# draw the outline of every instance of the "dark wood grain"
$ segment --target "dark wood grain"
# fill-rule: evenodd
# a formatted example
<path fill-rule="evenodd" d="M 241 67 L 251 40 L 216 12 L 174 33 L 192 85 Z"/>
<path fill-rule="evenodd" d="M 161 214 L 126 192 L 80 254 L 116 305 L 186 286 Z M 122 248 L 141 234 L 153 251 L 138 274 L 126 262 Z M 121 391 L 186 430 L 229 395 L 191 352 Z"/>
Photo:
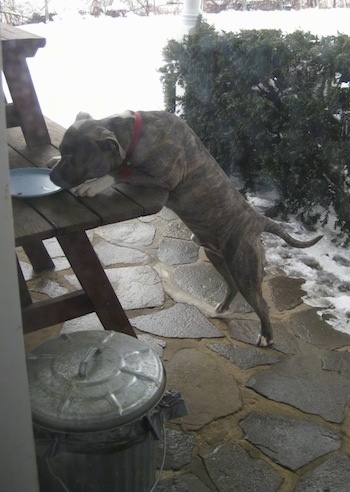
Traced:
<path fill-rule="evenodd" d="M 27 242 L 38 241 L 52 237 L 55 235 L 55 228 L 44 218 L 33 209 L 28 204 L 25 200 L 18 198 L 14 198 L 12 202 L 14 221 L 14 230 L 16 246 L 22 246 Z"/>
<path fill-rule="evenodd" d="M 94 309 L 105 329 L 116 330 L 132 336 L 136 336 L 125 313 L 91 244 L 85 232 L 77 232 L 67 235 L 58 235 L 57 238 L 85 292 L 93 303 Z"/>
<path fill-rule="evenodd" d="M 3 61 L 2 65 L 3 71 L 12 99 L 11 105 L 7 111 L 9 116 L 8 126 L 20 125 L 28 146 L 32 146 L 50 143 L 50 138 L 28 67 L 27 61 L 27 57 L 33 57 L 39 48 L 45 46 L 46 42 L 44 38 L 26 32 L 22 30 L 5 24 L 0 24 L 2 56 Z"/>
<path fill-rule="evenodd" d="M 44 301 L 36 302 L 28 306 L 22 307 L 22 317 L 23 331 L 25 334 L 75 318 L 88 314 L 94 311 L 94 307 L 89 297 L 81 290 L 75 292 L 63 295 L 58 298 L 49 299 Z"/>

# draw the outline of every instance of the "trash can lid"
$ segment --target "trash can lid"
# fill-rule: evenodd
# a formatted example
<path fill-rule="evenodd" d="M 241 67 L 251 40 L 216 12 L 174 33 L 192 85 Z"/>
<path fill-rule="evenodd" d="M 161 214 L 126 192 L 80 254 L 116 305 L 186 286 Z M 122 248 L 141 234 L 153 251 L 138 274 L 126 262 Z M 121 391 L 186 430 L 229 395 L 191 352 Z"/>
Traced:
<path fill-rule="evenodd" d="M 91 432 L 102 431 L 123 426 L 139 419 L 156 406 L 163 396 L 166 383 L 165 371 L 159 358 L 146 344 L 135 338 L 115 331 L 83 331 L 63 335 L 45 342 L 28 354 L 27 361 L 29 384 L 33 421 L 40 426 L 60 432 Z"/>

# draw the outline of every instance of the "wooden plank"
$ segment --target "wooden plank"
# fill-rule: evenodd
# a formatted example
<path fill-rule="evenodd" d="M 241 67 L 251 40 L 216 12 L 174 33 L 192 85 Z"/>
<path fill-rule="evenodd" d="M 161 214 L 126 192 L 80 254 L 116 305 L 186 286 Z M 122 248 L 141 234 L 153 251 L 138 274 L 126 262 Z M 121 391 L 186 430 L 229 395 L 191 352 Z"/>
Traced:
<path fill-rule="evenodd" d="M 153 214 L 158 212 L 165 206 L 168 199 L 169 194 L 166 190 L 156 187 L 152 188 L 148 187 L 137 186 L 129 184 L 123 183 L 124 184 L 119 184 L 114 188 L 127 196 L 136 203 L 142 208 L 142 215 L 148 215 Z"/>
<path fill-rule="evenodd" d="M 19 151 L 25 155 L 31 156 L 30 155 L 32 149 L 28 149 L 27 145 L 23 137 L 23 134 L 20 128 L 7 128 L 7 141 L 11 146 Z M 56 153 L 53 155 L 59 155 L 58 147 L 62 141 L 63 136 L 66 130 L 64 127 L 56 123 L 48 118 L 45 118 L 46 125 L 48 129 L 50 135 L 51 141 L 51 146 L 56 148 L 52 151 Z M 42 148 L 42 146 L 39 147 Z"/>
<path fill-rule="evenodd" d="M 67 235 L 58 235 L 57 238 L 80 283 L 94 306 L 94 310 L 106 330 L 115 330 L 136 337 L 136 335 L 117 297 L 85 232 L 81 231 Z"/>
<path fill-rule="evenodd" d="M 3 50 L 18 52 L 19 51 L 25 54 L 25 56 L 31 57 L 35 55 L 38 49 L 46 45 L 46 39 L 42 37 L 37 35 L 12 26 L 4 23 L 0 23 L 0 33 Z"/>
<path fill-rule="evenodd" d="M 130 199 L 125 195 L 114 189 L 109 189 L 104 192 L 92 198 L 79 198 L 79 201 L 101 218 L 101 225 L 119 222 L 143 215 L 143 208 L 138 204 Z"/>
<path fill-rule="evenodd" d="M 68 191 L 64 190 L 56 194 L 44 197 L 34 198 L 28 199 L 28 204 L 49 222 L 56 230 L 55 234 L 65 234 L 80 230 L 88 230 L 100 226 L 102 222 L 101 218 L 89 209 Z"/>
<path fill-rule="evenodd" d="M 29 162 L 20 154 L 10 147 L 8 147 L 8 151 L 9 163 L 10 169 L 25 168 L 32 167 L 30 162 Z"/>
<path fill-rule="evenodd" d="M 8 146 L 8 152 L 10 169 L 24 168 L 33 167 L 41 167 L 46 168 L 47 164 L 54 155 L 57 155 L 57 150 L 50 145 L 46 145 L 41 147 L 34 147 L 30 149 L 30 151 L 23 149 L 23 151 L 17 148 L 13 148 L 12 146 Z"/>
<path fill-rule="evenodd" d="M 29 306 L 22 307 L 22 321 L 24 334 L 67 321 L 68 320 L 88 314 L 94 311 L 94 307 L 86 294 L 81 290 L 75 292 L 63 295 L 59 297 L 43 301 L 37 302 Z"/>
<path fill-rule="evenodd" d="M 54 146 L 58 148 L 63 138 L 64 134 L 66 131 L 66 129 L 57 123 L 53 121 L 46 117 L 45 119 L 49 132 L 51 138 L 51 142 Z"/>
<path fill-rule="evenodd" d="M 44 145 L 46 146 L 34 147 L 30 148 L 18 149 L 8 145 L 9 156 L 10 168 L 25 167 L 38 167 L 47 168 L 50 161 L 52 157 L 57 156 L 58 152 L 56 148 L 50 145 Z"/>
<path fill-rule="evenodd" d="M 25 200 L 18 198 L 14 198 L 12 201 L 14 220 L 14 230 L 16 246 L 21 246 L 27 241 L 37 241 L 49 238 L 55 235 L 55 228 L 39 214 L 27 204 Z"/>

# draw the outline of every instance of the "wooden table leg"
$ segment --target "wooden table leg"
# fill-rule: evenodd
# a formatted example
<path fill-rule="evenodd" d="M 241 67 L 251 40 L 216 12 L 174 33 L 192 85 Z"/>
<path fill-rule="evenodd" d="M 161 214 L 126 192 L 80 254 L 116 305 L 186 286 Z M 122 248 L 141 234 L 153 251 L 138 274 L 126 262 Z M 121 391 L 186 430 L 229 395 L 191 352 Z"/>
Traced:
<path fill-rule="evenodd" d="M 48 144 L 51 142 L 45 121 L 38 100 L 25 57 L 19 56 L 14 52 L 3 53 L 3 70 L 12 98 L 14 104 L 14 108 L 20 119 L 19 124 L 21 125 L 26 142 L 28 146 L 32 146 Z"/>
<path fill-rule="evenodd" d="M 33 242 L 28 242 L 22 246 L 28 258 L 32 265 L 35 272 L 40 272 L 46 270 L 53 270 L 55 267 L 54 263 L 48 253 L 44 245 L 41 241 L 37 241 Z"/>
<path fill-rule="evenodd" d="M 56 236 L 83 289 L 93 304 L 95 311 L 106 330 L 115 330 L 136 337 L 135 333 L 121 305 L 85 232 L 81 231 L 64 235 Z"/>

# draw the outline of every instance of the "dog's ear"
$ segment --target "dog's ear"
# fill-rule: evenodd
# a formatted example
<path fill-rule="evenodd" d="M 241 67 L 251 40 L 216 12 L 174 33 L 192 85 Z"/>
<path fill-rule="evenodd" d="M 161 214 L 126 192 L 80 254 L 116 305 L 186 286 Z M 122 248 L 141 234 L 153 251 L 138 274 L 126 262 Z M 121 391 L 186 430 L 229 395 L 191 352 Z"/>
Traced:
<path fill-rule="evenodd" d="M 110 150 L 114 149 L 119 146 L 117 139 L 109 136 L 103 136 L 105 137 L 98 138 L 96 141 L 96 142 L 100 149 L 104 151 L 106 150 Z"/>
<path fill-rule="evenodd" d="M 115 135 L 111 131 L 106 128 L 99 128 L 97 137 L 96 142 L 102 151 L 110 150 L 117 156 L 116 152 L 124 159 L 125 155 L 125 151 L 124 151 Z"/>
<path fill-rule="evenodd" d="M 76 115 L 76 119 L 75 121 L 85 120 L 88 119 L 92 119 L 92 117 L 89 113 L 85 112 L 79 112 L 77 116 Z"/>

